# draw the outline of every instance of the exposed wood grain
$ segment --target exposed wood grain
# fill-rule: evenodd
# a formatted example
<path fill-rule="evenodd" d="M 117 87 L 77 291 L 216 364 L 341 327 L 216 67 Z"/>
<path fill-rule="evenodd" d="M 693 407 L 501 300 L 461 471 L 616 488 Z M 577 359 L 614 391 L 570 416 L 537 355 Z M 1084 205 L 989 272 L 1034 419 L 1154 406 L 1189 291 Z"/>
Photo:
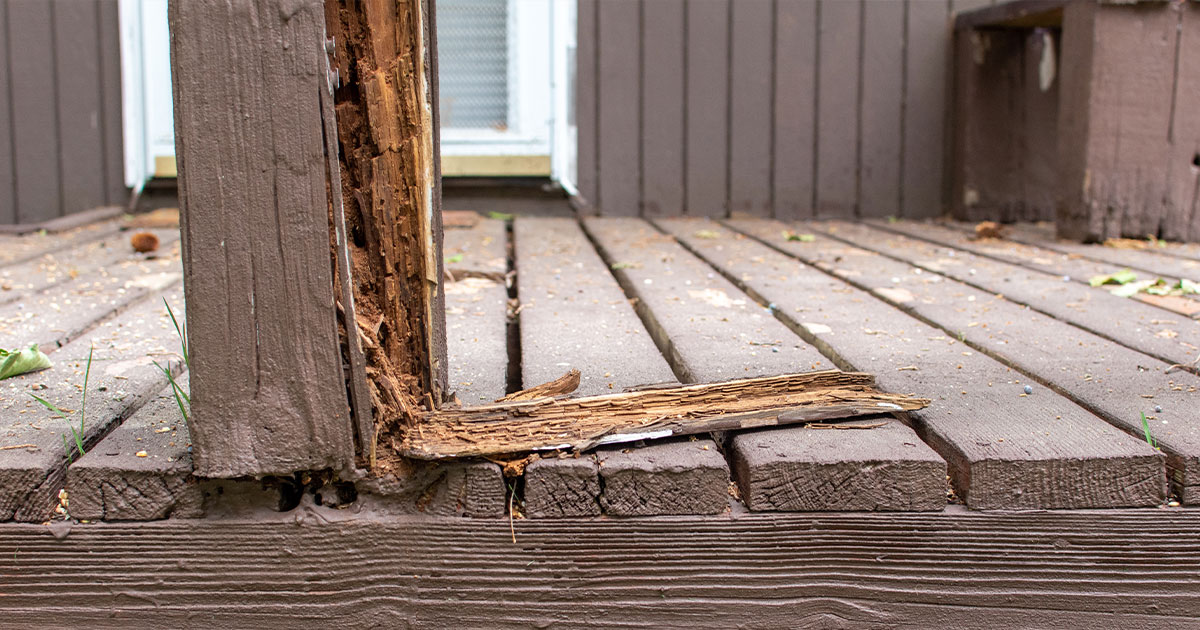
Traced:
<path fill-rule="evenodd" d="M 773 3 L 769 0 L 735 0 L 731 7 L 730 75 L 729 150 L 729 212 L 734 213 L 747 213 L 754 216 L 768 216 L 772 213 L 771 180 L 773 167 L 772 86 L 774 75 Z"/>
<path fill-rule="evenodd" d="M 728 144 L 729 36 L 729 0 L 706 0 L 688 2 L 686 18 L 686 102 L 685 179 L 686 185 L 685 214 L 701 216 L 727 216 L 729 148 Z"/>
<path fill-rule="evenodd" d="M 757 242 L 719 229 L 719 239 L 691 239 L 695 225 L 672 231 L 713 264 L 764 301 L 776 302 L 780 319 L 833 357 L 839 366 L 873 371 L 881 389 L 927 396 L 935 402 L 911 417 L 919 435 L 947 460 L 956 490 L 974 508 L 991 508 L 1144 505 L 1159 503 L 1165 495 L 1165 474 L 1162 456 L 1059 395 L 1048 392 L 1036 398 L 1022 398 L 1003 385 L 1021 377 L 999 362 L 963 347 L 958 340 L 905 314 L 873 296 Z M 809 243 L 783 240 L 778 222 L 735 221 L 731 224 L 761 236 L 775 247 L 801 257 Z M 1045 426 L 1051 422 L 1062 429 L 1047 436 Z"/>
<path fill-rule="evenodd" d="M 16 223 L 34 222 L 62 216 L 61 166 L 59 160 L 59 138 L 56 116 L 58 97 L 54 80 L 53 4 L 44 0 L 7 0 L 8 30 L 6 40 L 10 76 L 9 91 L 11 119 L 22 123 L 12 127 L 14 189 L 17 202 Z"/>
<path fill-rule="evenodd" d="M 946 506 L 945 483 L 947 467 L 942 458 L 920 440 L 910 428 L 895 420 L 887 420 L 882 427 L 866 430 L 793 429 L 749 432 L 735 436 L 730 451 L 736 479 L 748 508 L 754 511 L 825 511 L 836 510 L 893 511 L 920 511 L 941 510 Z"/>
<path fill-rule="evenodd" d="M 197 475 L 222 477 L 289 473 L 301 469 L 348 468 L 353 461 L 354 447 L 338 347 L 329 243 L 330 233 L 319 91 L 329 89 L 324 68 L 324 18 L 321 1 L 243 0 L 217 4 L 176 1 L 170 3 L 176 141 L 192 366 L 194 459 Z"/>
<path fill-rule="evenodd" d="M 775 204 L 772 215 L 783 220 L 813 216 L 816 115 L 816 65 L 817 44 L 816 0 L 778 0 L 776 4 L 775 27 L 775 52 L 774 148 L 773 195 Z"/>
<path fill-rule="evenodd" d="M 641 3 L 642 23 L 640 64 L 641 80 L 641 170 L 642 192 L 641 207 L 643 216 L 677 216 L 684 212 L 684 161 L 685 61 L 685 0 L 660 0 Z"/>
<path fill-rule="evenodd" d="M 78 455 L 71 429 L 79 430 L 81 412 L 84 448 L 88 449 L 111 428 L 158 394 L 168 381 L 155 362 L 178 373 L 182 369 L 178 336 L 158 296 L 145 300 L 119 317 L 100 324 L 96 329 L 52 354 L 53 368 L 0 381 L 0 447 L 31 443 L 33 447 L 4 450 L 0 462 L 0 520 L 43 521 L 53 516 L 69 459 Z M 39 404 L 30 394 L 37 395 L 69 413 L 65 419 Z M 175 305 L 177 317 L 183 315 L 178 290 L 163 295 Z M 88 383 L 86 402 L 82 399 L 85 376 Z M 87 366 L 89 354 L 94 352 L 90 372 Z"/>
<path fill-rule="evenodd" d="M 1038 384 L 1048 386 L 1138 439 L 1145 440 L 1140 414 L 1148 415 L 1151 434 L 1168 457 L 1169 472 L 1178 494 L 1186 501 L 1195 502 L 1196 486 L 1200 486 L 1200 423 L 1187 411 L 1200 386 L 1200 378 L 1184 372 L 1169 373 L 1169 364 L 997 296 L 912 266 L 928 259 L 935 249 L 919 241 L 890 238 L 879 232 L 855 229 L 842 223 L 832 223 L 826 229 L 857 247 L 824 239 L 805 248 L 805 259 L 865 290 L 874 292 L 898 307 L 1031 377 Z M 1019 397 L 1020 387 L 1007 386 L 1006 390 Z M 961 266 L 971 266 L 970 256 L 962 256 Z M 1051 434 L 1064 433 L 1055 421 Z M 1034 397 L 1043 391 L 1036 384 Z"/>
<path fill-rule="evenodd" d="M 145 405 L 68 468 L 66 476 L 66 487 L 69 499 L 68 509 L 72 518 L 92 520 L 153 520 L 170 517 L 200 517 L 203 512 L 203 491 L 192 473 L 192 458 L 189 452 L 190 435 L 172 387 L 168 387 L 149 399 Z M 184 393 L 188 391 L 189 378 L 185 373 L 175 380 Z"/>
<path fill-rule="evenodd" d="M 409 436 L 402 453 L 418 459 L 500 455 L 540 450 L 585 450 L 603 444 L 633 442 L 646 439 L 829 420 L 896 411 L 918 410 L 928 404 L 929 400 L 875 391 L 871 374 L 826 371 L 753 378 L 578 398 L 542 398 L 530 401 L 507 402 L 430 412 Z"/>
<path fill-rule="evenodd" d="M 849 218 L 857 216 L 858 208 L 857 192 L 859 91 L 858 74 L 859 70 L 862 2 L 824 2 L 818 10 L 819 64 L 817 72 L 817 102 L 819 125 L 817 129 L 816 212 L 818 216 Z"/>
<path fill-rule="evenodd" d="M 416 420 L 417 406 L 436 407 L 443 399 L 447 379 L 441 222 L 433 112 L 438 109 L 429 74 L 434 43 L 426 34 L 429 20 L 420 1 L 360 3 L 326 0 L 326 21 L 334 42 L 335 61 L 348 89 L 337 90 L 335 101 L 342 156 L 340 190 L 346 205 L 359 332 L 365 347 L 376 434 L 364 448 L 367 461 L 386 470 L 395 465 L 394 445 Z"/>
<path fill-rule="evenodd" d="M 507 523 L 413 517 L 375 518 L 330 509 L 306 508 L 261 523 L 243 520 L 75 526 L 61 542 L 37 525 L 9 525 L 0 530 L 0 572 L 5 590 L 3 625 L 16 628 L 60 625 L 63 619 L 94 627 L 127 627 L 132 619 L 179 627 L 245 626 L 289 629 L 297 624 L 358 626 L 385 623 L 419 628 L 557 625 L 612 628 L 851 627 L 929 628 L 1072 627 L 1162 629 L 1200 626 L 1195 567 L 1200 560 L 1196 514 L 1189 510 L 1099 511 L 1059 513 L 894 515 L 853 514 L 548 521 L 515 521 L 515 545 Z"/>
<path fill-rule="evenodd" d="M 899 131 L 903 125 L 904 57 L 896 52 L 904 49 L 904 2 L 868 2 L 863 5 L 862 82 L 860 121 L 861 145 L 858 190 L 860 215 L 867 218 L 899 215 L 900 189 L 901 140 Z"/>
<path fill-rule="evenodd" d="M 940 2 L 909 2 L 906 25 L 905 69 L 904 144 L 901 188 L 903 197 L 901 213 L 905 217 L 941 216 L 943 207 L 943 174 L 946 74 L 946 35 L 948 31 L 947 6 Z"/>

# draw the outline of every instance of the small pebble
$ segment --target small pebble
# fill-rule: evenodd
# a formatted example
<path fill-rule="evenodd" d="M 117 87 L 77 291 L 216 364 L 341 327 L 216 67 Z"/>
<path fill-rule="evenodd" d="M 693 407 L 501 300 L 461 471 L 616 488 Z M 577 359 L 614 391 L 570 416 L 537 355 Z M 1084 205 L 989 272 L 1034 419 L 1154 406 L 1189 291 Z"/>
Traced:
<path fill-rule="evenodd" d="M 1027 394 L 1032 394 L 1033 392 L 1033 388 L 1029 385 L 1025 385 L 1024 388 L 1024 392 Z"/>
<path fill-rule="evenodd" d="M 135 455 L 138 457 L 142 457 L 143 458 L 148 456 L 148 452 L 144 450 L 140 450 L 142 451 L 138 451 Z"/>
<path fill-rule="evenodd" d="M 1162 411 L 1162 407 L 1158 405 L 1156 405 L 1154 409 L 1156 413 L 1161 413 Z"/>
<path fill-rule="evenodd" d="M 774 311 L 774 310 L 778 310 L 778 306 L 773 302 L 772 302 L 768 304 L 768 309 Z"/>

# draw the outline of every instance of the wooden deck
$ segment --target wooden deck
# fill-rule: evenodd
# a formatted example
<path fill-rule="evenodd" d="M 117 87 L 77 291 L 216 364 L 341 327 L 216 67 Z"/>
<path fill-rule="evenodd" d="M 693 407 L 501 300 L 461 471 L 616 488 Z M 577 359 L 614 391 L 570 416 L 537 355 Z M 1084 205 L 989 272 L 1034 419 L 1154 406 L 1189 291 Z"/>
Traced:
<path fill-rule="evenodd" d="M 453 387 L 464 404 L 487 401 L 578 367 L 582 393 L 840 367 L 874 372 L 882 389 L 930 397 L 934 404 L 905 420 L 883 415 L 858 429 L 779 428 L 615 448 L 529 462 L 521 478 L 505 478 L 496 462 L 416 464 L 405 478 L 335 480 L 319 473 L 261 480 L 204 480 L 193 477 L 189 433 L 159 364 L 188 379 L 163 299 L 182 314 L 178 242 L 168 229 L 153 257 L 133 253 L 118 220 L 53 235 L 0 236 L 0 348 L 40 341 L 55 363 L 53 369 L 0 382 L 0 519 L 26 522 L 0 524 L 0 627 L 164 625 L 292 627 L 299 618 L 322 624 L 428 627 L 1023 627 L 1200 628 L 1200 599 L 1196 598 L 1198 443 L 1195 375 L 1172 365 L 1194 362 L 1200 342 L 1192 296 L 1169 301 L 1115 298 L 1086 277 L 1128 266 L 1146 276 L 1189 277 L 1200 249 L 1176 245 L 1135 250 L 1056 243 L 1039 226 L 1021 226 L 1005 241 L 970 241 L 968 225 L 607 219 L 520 216 L 446 231 L 448 341 Z M 61 439 L 78 417 L 90 353 L 83 457 L 69 453 Z M 67 421 L 32 400 L 32 392 L 73 413 Z M 1162 453 L 1146 444 L 1139 414 L 1146 413 Z"/>
<path fill-rule="evenodd" d="M 502 517 L 508 510 L 528 518 L 721 514 L 734 511 L 939 511 L 955 501 L 975 510 L 1146 507 L 1200 502 L 1200 378 L 1188 370 L 1200 355 L 1200 301 L 1194 296 L 1120 298 L 1087 283 L 1088 277 L 1129 267 L 1144 277 L 1200 278 L 1200 249 L 1182 244 L 1130 249 L 1053 242 L 1045 226 L 1015 226 L 1007 240 L 969 240 L 970 226 L 883 221 L 792 223 L 758 220 L 517 217 L 510 222 L 483 217 L 471 227 L 446 229 L 447 319 L 451 387 L 465 405 L 486 402 L 579 368 L 582 396 L 662 383 L 693 383 L 834 368 L 872 372 L 883 390 L 934 399 L 932 406 L 910 415 L 849 423 L 863 428 L 788 427 L 546 456 L 526 466 L 523 478 L 505 480 L 497 463 L 422 464 L 409 481 L 358 480 L 356 492 L 381 494 L 399 511 Z M 56 367 L 0 383 L 0 519 L 39 522 L 69 515 L 85 520 L 139 520 L 205 514 L 230 487 L 269 495 L 284 508 L 295 504 L 297 489 L 279 482 L 203 482 L 191 476 L 188 432 L 159 364 L 183 375 L 179 341 L 162 300 L 182 312 L 177 234 L 159 230 L 160 250 L 149 256 L 133 253 L 117 219 L 53 235 L 0 236 L 0 348 L 40 343 Z M 93 354 L 84 422 L 87 455 L 69 453 L 62 440 L 77 423 L 89 353 Z M 329 480 L 321 499 L 327 506 L 353 502 L 354 491 Z M 68 421 L 45 409 L 33 393 L 72 413 Z M 1147 444 L 1141 414 L 1161 451 Z"/>

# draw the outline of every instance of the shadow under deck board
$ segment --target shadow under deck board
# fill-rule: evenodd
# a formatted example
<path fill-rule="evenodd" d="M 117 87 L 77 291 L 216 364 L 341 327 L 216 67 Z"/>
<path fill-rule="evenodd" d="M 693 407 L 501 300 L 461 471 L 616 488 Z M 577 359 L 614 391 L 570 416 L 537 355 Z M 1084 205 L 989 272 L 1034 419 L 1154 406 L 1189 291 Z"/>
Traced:
<path fill-rule="evenodd" d="M 163 296 L 173 304 L 176 318 L 184 317 L 182 293 L 177 286 L 162 294 L 152 294 L 116 318 L 106 322 L 52 354 L 53 368 L 0 381 L 0 447 L 5 449 L 0 456 L 0 520 L 42 521 L 50 518 L 56 505 L 70 453 L 77 455 L 70 427 L 78 427 L 84 379 L 89 376 L 83 429 L 85 449 L 114 424 L 121 422 L 168 385 L 166 376 L 154 362 L 178 372 L 181 368 L 180 341 L 161 300 Z M 71 413 L 68 419 L 60 418 L 36 402 L 29 394 L 33 393 Z M 88 355 L 94 349 L 90 375 L 86 375 Z"/>
<path fill-rule="evenodd" d="M 1086 284 L 1092 276 L 1111 274 L 1123 267 L 1057 251 L 1006 239 L 991 239 L 973 240 L 974 230 L 965 230 L 939 223 L 899 221 L 890 223 L 869 220 L 867 224 L 877 228 L 1023 267 L 1055 275 L 1064 281 Z M 1200 300 L 1191 297 L 1161 296 L 1137 293 L 1133 299 L 1182 315 L 1191 317 L 1200 316 Z M 1104 286 L 1096 290 L 1108 291 L 1112 286 Z M 1200 272 L 1200 261 L 1196 269 Z M 1143 275 L 1146 280 L 1152 277 Z"/>
<path fill-rule="evenodd" d="M 992 383 L 1013 397 L 1013 405 L 1028 405 L 1047 392 L 1041 385 L 1049 386 L 1139 439 L 1145 440 L 1139 414 L 1149 415 L 1151 432 L 1168 456 L 1168 465 L 1182 500 L 1195 503 L 1200 484 L 1200 418 L 1193 414 L 1200 378 L 1185 372 L 1166 373 L 1169 364 L 999 297 L 863 248 L 847 244 L 820 234 L 810 243 L 785 242 L 778 237 L 782 224 L 762 223 L 746 232 L 885 300 L 974 347 L 1034 378 L 1035 392 L 1022 400 L 1022 384 Z M 886 254 L 905 260 L 913 253 L 906 243 L 890 243 Z M 1046 423 L 1045 431 L 1052 435 L 1068 430 L 1055 420 Z M 793 230 L 811 231 L 812 226 L 794 223 Z M 1156 414 L 1156 404 L 1164 410 Z"/>
<path fill-rule="evenodd" d="M 957 280 L 985 291 L 1003 295 L 1010 300 L 1030 307 L 1055 318 L 1072 324 L 1169 363 L 1187 364 L 1200 356 L 1200 322 L 1084 285 L 1063 281 L 1061 277 L 978 256 L 951 255 L 945 249 L 901 235 L 875 229 L 862 224 L 830 223 L 831 235 L 838 239 L 889 254 L 892 249 L 913 251 L 910 262 L 916 266 Z"/>
<path fill-rule="evenodd" d="M 839 357 L 842 369 L 853 367 L 875 373 L 880 387 L 888 391 L 909 392 L 934 399 L 932 406 L 911 415 L 921 436 L 948 461 L 954 485 L 970 506 L 979 509 L 1081 507 L 1159 504 L 1165 496 L 1165 468 L 1160 454 L 1051 391 L 1037 398 L 1018 398 L 986 383 L 1005 383 L 1020 377 L 1011 370 L 869 294 L 803 264 L 745 236 L 737 235 L 710 221 L 672 220 L 658 222 L 692 249 L 763 300 L 776 303 L 778 316 L 809 340 Z M 703 239 L 693 236 L 700 228 L 717 232 L 717 238 Z M 1047 437 L 1045 427 L 1052 420 L 1062 429 Z M 743 229 L 763 225 L 756 221 L 733 221 Z"/>
<path fill-rule="evenodd" d="M 672 238 L 639 219 L 601 218 L 585 220 L 585 226 L 629 293 L 635 296 L 644 321 L 650 321 L 651 334 L 687 382 L 711 382 L 741 377 L 786 374 L 826 368 L 831 362 L 815 348 L 802 340 L 764 308 Z M 825 430 L 796 427 L 780 427 L 732 436 L 729 447 L 742 497 L 755 510 L 831 510 L 836 509 L 931 510 L 945 507 L 945 463 L 906 426 L 889 416 L 877 430 Z"/>
<path fill-rule="evenodd" d="M 0 525 L 0 577 L 2 618 L 14 627 L 71 625 L 115 627 L 136 618 L 164 626 L 292 628 L 302 619 L 310 625 L 406 625 L 414 628 L 563 626 L 617 628 L 823 627 L 833 623 L 856 627 L 989 629 L 997 627 L 1200 628 L 1200 597 L 1195 569 L 1200 560 L 1200 516 L 1193 510 L 1141 510 L 992 514 L 956 512 L 922 515 L 877 514 L 759 515 L 649 519 L 516 520 L 514 544 L 508 522 L 358 514 L 303 506 L 293 512 L 249 519 L 77 525 L 60 541 L 42 525 Z"/>

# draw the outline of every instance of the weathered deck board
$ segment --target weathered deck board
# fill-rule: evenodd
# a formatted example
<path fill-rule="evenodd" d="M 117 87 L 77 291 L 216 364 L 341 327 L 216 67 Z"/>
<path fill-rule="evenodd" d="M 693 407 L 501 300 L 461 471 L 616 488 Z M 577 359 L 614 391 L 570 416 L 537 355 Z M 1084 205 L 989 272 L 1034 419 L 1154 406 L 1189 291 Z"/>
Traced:
<path fill-rule="evenodd" d="M 177 371 L 181 368 L 180 341 L 160 297 L 156 295 L 143 300 L 116 319 L 110 320 L 52 354 L 54 365 L 51 369 L 0 381 L 0 447 L 5 449 L 0 460 L 0 520 L 42 521 L 53 515 L 69 456 L 63 440 L 73 445 L 70 426 L 78 427 L 83 387 L 89 352 L 94 348 L 83 427 L 86 449 L 114 423 L 124 419 L 161 391 L 168 379 L 153 361 Z M 35 394 L 71 413 L 69 420 L 60 418 L 37 403 L 30 394 Z M 175 306 L 176 317 L 183 317 L 182 297 L 177 289 L 162 295 Z"/>
<path fill-rule="evenodd" d="M 467 228 L 448 228 L 444 230 L 444 253 L 446 271 L 454 281 L 445 283 L 447 347 L 449 376 L 449 391 L 456 392 L 459 400 L 468 405 L 494 401 L 506 394 L 508 361 L 507 321 L 508 295 L 506 284 L 508 235 L 504 220 L 481 218 L 474 226 Z"/>
<path fill-rule="evenodd" d="M 660 232 L 641 219 L 590 218 L 583 223 L 630 296 L 637 296 L 636 304 L 644 322 L 650 322 L 649 331 L 683 383 L 695 383 L 791 373 L 830 368 L 832 364 L 819 351 L 799 338 L 735 286 L 677 243 L 674 238 Z"/>
<path fill-rule="evenodd" d="M 618 285 L 574 219 L 517 217 L 514 223 L 514 237 L 517 262 L 520 317 L 523 385 L 528 387 L 552 380 L 574 367 L 582 372 L 578 395 L 589 395 L 619 392 L 629 387 L 651 383 L 674 382 L 675 377 Z"/>
<path fill-rule="evenodd" d="M 971 240 L 975 230 L 967 231 L 939 223 L 899 221 L 891 223 L 869 221 L 871 226 L 1008 263 L 1056 275 L 1070 281 L 1086 284 L 1092 276 L 1112 273 L 1122 267 L 1077 256 L 1005 239 L 993 239 Z M 1188 317 L 1200 315 L 1200 301 L 1189 297 L 1161 296 L 1138 293 L 1132 298 Z M 1106 286 L 1098 290 L 1107 290 L 1111 288 Z M 1143 275 L 1146 280 L 1153 277 Z"/>
<path fill-rule="evenodd" d="M 153 520 L 170 517 L 197 517 L 202 515 L 203 492 L 192 474 L 192 460 L 190 452 L 190 434 L 171 387 L 169 385 L 68 468 L 66 479 L 70 515 L 76 519 L 99 520 Z M 189 391 L 189 377 L 186 373 L 175 379 L 184 392 Z"/>
<path fill-rule="evenodd" d="M 481 217 L 475 225 L 468 227 L 445 227 L 443 234 L 443 254 L 446 260 L 445 267 L 455 280 L 470 276 L 486 276 L 500 280 L 507 271 L 507 229 L 504 221 L 497 219 Z"/>
<path fill-rule="evenodd" d="M 838 357 L 838 365 L 875 372 L 879 386 L 887 391 L 912 392 L 935 400 L 930 407 L 912 415 L 917 432 L 949 462 L 952 481 L 969 506 L 978 508 L 1091 507 L 1158 504 L 1165 497 L 1165 470 L 1162 456 L 1064 398 L 1049 392 L 1035 399 L 1018 397 L 1006 388 L 987 387 L 987 383 L 1006 383 L 1019 377 L 997 361 L 967 349 L 956 340 L 865 293 L 748 238 L 738 236 L 712 223 L 678 220 L 660 222 L 699 254 L 763 300 L 777 303 L 779 316 L 802 336 Z M 746 230 L 766 229 L 783 244 L 799 247 L 808 243 L 783 240 L 777 223 L 734 220 L 731 224 Z M 718 239 L 697 239 L 691 235 L 701 227 L 718 232 Z M 1047 437 L 1045 423 L 1055 421 L 1061 429 Z"/>
<path fill-rule="evenodd" d="M 507 523 L 378 516 L 307 507 L 269 519 L 74 526 L 62 541 L 37 524 L 0 527 L 3 625 L 16 628 L 57 626 L 126 627 L 133 621 L 161 626 L 291 628 L 297 624 L 354 626 L 380 624 L 420 628 L 561 626 L 619 628 L 837 627 L 920 628 L 1071 627 L 1169 629 L 1200 627 L 1200 598 L 1195 568 L 1200 559 L 1200 526 L 1193 510 L 1098 511 L 1059 513 L 892 515 L 849 514 L 514 522 L 516 544 Z"/>
<path fill-rule="evenodd" d="M 1127 249 L 1059 240 L 1051 238 L 1025 224 L 1010 226 L 1010 239 L 1024 244 L 1036 246 L 1070 255 L 1081 256 L 1085 258 L 1114 266 L 1129 267 L 1133 269 L 1174 279 L 1185 278 L 1200 282 L 1200 261 L 1184 259 L 1175 256 L 1159 254 L 1156 248 L 1141 249 Z"/>
<path fill-rule="evenodd" d="M 0 235 L 0 266 L 16 265 L 47 254 L 72 248 L 88 242 L 114 235 L 120 228 L 119 221 L 111 220 L 91 224 L 56 234 L 51 233 L 20 236 L 10 235 Z"/>
<path fill-rule="evenodd" d="M 522 365 L 526 387 L 548 380 L 550 375 L 574 367 L 582 371 L 579 394 L 608 393 L 643 384 L 675 382 L 676 377 L 619 286 L 579 225 L 571 219 L 517 219 L 515 227 L 518 277 L 521 302 Z M 694 452 L 679 453 L 677 446 L 656 444 L 644 447 L 603 449 L 596 455 L 586 454 L 576 459 L 550 459 L 527 473 L 525 499 L 532 516 L 581 516 L 597 514 L 601 509 L 620 515 L 644 515 L 710 512 L 714 502 L 725 506 L 728 481 L 727 467 L 718 475 L 699 475 L 708 485 L 691 485 L 691 494 L 674 492 L 681 475 L 669 473 L 695 468 Z M 674 495 L 674 502 L 645 501 L 645 494 Z M 609 474 L 621 481 L 610 488 L 601 481 Z M 715 452 L 716 444 L 706 439 L 706 445 Z M 600 492 L 592 496 L 586 492 L 593 488 Z M 530 380 L 531 373 L 543 375 Z M 589 465 L 596 472 L 587 474 Z"/>
<path fill-rule="evenodd" d="M 145 298 L 178 283 L 182 276 L 178 238 L 174 243 L 164 246 L 151 258 L 130 252 L 106 267 L 86 271 L 78 277 L 48 287 L 25 298 L 0 306 L 0 347 L 11 348 L 37 343 L 48 353 L 92 328 L 96 323 L 116 314 Z"/>
<path fill-rule="evenodd" d="M 0 305 L 27 298 L 39 291 L 70 281 L 80 274 L 90 274 L 98 269 L 126 261 L 137 261 L 147 257 L 133 251 L 129 243 L 129 234 L 113 233 L 108 236 L 61 250 L 51 251 L 39 257 L 14 265 L 0 267 Z M 159 247 L 154 256 L 169 254 L 178 247 L 174 245 L 179 239 L 179 230 L 149 229 L 159 240 Z"/>
<path fill-rule="evenodd" d="M 629 294 L 636 295 L 639 311 L 659 346 L 684 382 L 711 382 L 735 378 L 802 372 L 828 367 L 829 359 L 796 335 L 752 299 L 669 236 L 640 220 L 602 218 L 585 220 L 585 226 Z M 790 510 L 869 509 L 939 509 L 945 506 L 945 463 L 907 427 L 889 418 L 883 431 L 873 435 L 867 430 L 843 431 L 791 427 L 734 435 L 728 445 L 732 459 L 742 467 L 735 479 L 752 509 Z"/>
<path fill-rule="evenodd" d="M 455 392 L 461 402 L 468 405 L 492 402 L 506 393 L 508 360 L 507 327 L 508 293 L 503 283 L 484 278 L 467 278 L 445 284 L 447 347 L 449 366 L 449 390 Z"/>
<path fill-rule="evenodd" d="M 832 235 L 839 239 L 877 250 L 903 247 L 919 253 L 909 262 L 928 271 L 938 273 L 988 292 L 1002 294 L 1008 299 L 1170 363 L 1186 364 L 1195 360 L 1200 353 L 1200 323 L 1133 300 L 1118 297 L 1085 285 L 1063 281 L 1062 277 L 962 252 L 954 252 L 895 233 L 883 231 L 861 224 L 837 223 L 831 224 Z"/>
<path fill-rule="evenodd" d="M 1036 396 L 1043 394 L 1043 384 L 1066 396 L 1140 440 L 1145 440 L 1139 414 L 1149 415 L 1153 435 L 1168 456 L 1168 465 L 1176 490 L 1184 501 L 1195 502 L 1200 479 L 1200 419 L 1191 412 L 1200 378 L 1185 372 L 1166 373 L 1170 365 L 1061 321 L 1046 316 L 999 297 L 877 253 L 820 236 L 814 242 L 786 248 L 797 257 L 878 296 L 972 346 L 1031 376 Z M 886 255 L 901 259 L 920 256 L 903 244 L 893 243 Z M 1021 394 L 1021 384 L 997 384 L 1016 397 Z M 779 246 L 768 229 L 754 234 Z M 1057 434 L 1064 430 L 1053 422 L 1046 431 Z"/>

